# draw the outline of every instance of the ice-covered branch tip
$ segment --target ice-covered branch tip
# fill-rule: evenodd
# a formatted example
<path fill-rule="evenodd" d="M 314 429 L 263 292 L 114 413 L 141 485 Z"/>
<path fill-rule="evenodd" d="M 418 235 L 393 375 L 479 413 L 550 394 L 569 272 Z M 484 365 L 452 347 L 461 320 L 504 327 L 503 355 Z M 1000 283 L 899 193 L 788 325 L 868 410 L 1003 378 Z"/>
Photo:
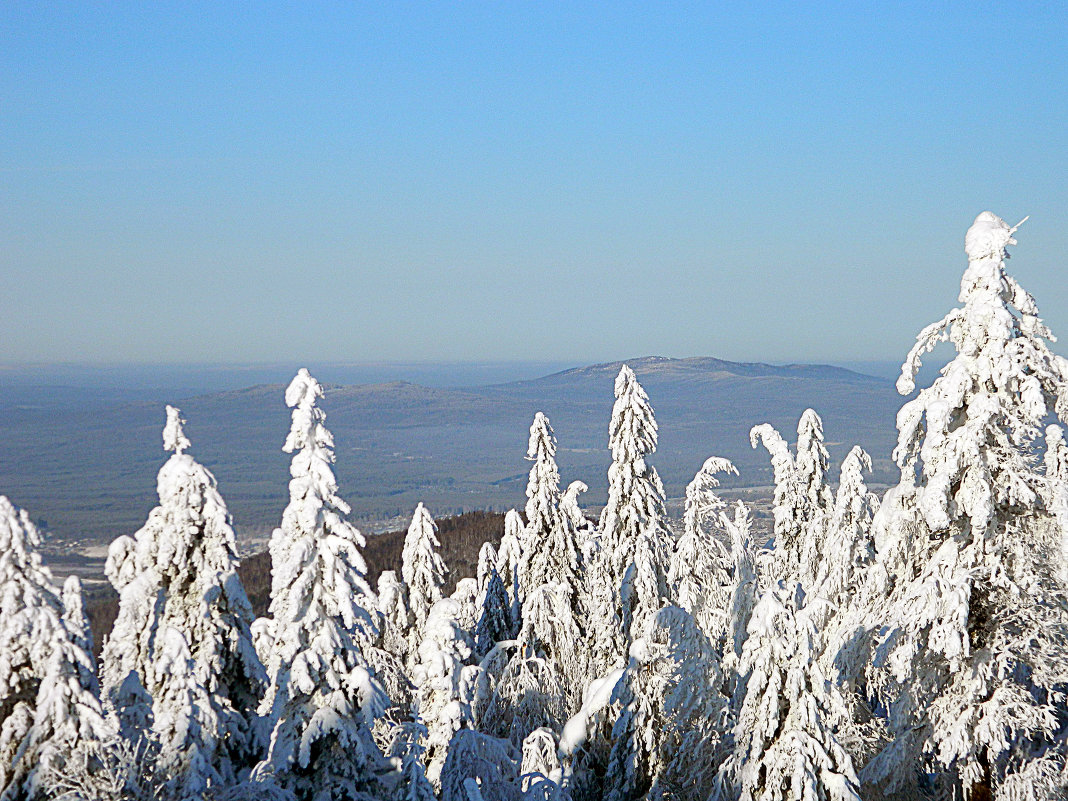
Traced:
<path fill-rule="evenodd" d="M 714 475 L 718 473 L 724 473 L 738 475 L 738 470 L 729 459 L 714 456 L 706 459 L 691 484 L 697 484 L 699 479 L 704 483 L 711 487 L 718 487 L 721 483 Z"/>
<path fill-rule="evenodd" d="M 1000 259 L 1005 258 L 1005 247 L 1017 244 L 1012 235 L 1030 217 L 1026 217 L 1012 228 L 1001 218 L 989 211 L 984 211 L 978 215 L 965 237 L 965 250 L 970 262 L 993 257 Z"/>
<path fill-rule="evenodd" d="M 323 396 L 323 390 L 318 381 L 311 376 L 307 369 L 302 367 L 287 388 L 285 395 L 285 403 L 290 407 L 310 408 L 315 405 L 317 399 Z"/>
<path fill-rule="evenodd" d="M 186 421 L 180 416 L 180 410 L 167 404 L 166 409 L 167 421 L 163 430 L 164 450 L 173 451 L 177 454 L 181 454 L 186 448 L 190 447 L 190 442 L 183 432 L 183 425 Z"/>

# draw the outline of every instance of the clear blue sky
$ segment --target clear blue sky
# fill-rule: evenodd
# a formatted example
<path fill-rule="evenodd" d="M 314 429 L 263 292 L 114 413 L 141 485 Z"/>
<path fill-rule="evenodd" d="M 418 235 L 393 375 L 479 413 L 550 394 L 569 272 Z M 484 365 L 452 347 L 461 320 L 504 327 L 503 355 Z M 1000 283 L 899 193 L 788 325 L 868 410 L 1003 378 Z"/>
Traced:
<path fill-rule="evenodd" d="M 0 13 L 0 361 L 140 362 L 353 360 L 608 359 L 650 354 L 792 361 L 900 358 L 919 329 L 955 304 L 967 225 L 985 208 L 1014 221 L 1030 213 L 1010 270 L 1033 292 L 1053 330 L 1068 335 L 1068 15 L 1065 4 L 761 4 L 350 3 L 2 3 Z"/>

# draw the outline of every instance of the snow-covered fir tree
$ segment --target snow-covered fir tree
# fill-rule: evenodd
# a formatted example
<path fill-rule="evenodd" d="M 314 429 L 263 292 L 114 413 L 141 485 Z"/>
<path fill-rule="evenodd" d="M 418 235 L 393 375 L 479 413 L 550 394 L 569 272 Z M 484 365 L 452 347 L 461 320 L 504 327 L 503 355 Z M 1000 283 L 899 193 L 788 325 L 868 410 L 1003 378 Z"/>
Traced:
<path fill-rule="evenodd" d="M 833 504 L 833 497 L 824 480 L 828 464 L 828 453 L 825 447 L 821 419 L 813 409 L 806 409 L 798 423 L 796 453 L 791 455 L 789 447 L 778 432 L 768 424 L 755 425 L 749 434 L 752 448 L 762 443 L 771 457 L 775 486 L 773 502 L 775 552 L 772 566 L 773 580 L 801 581 L 808 587 L 812 584 L 826 529 L 825 517 Z"/>
<path fill-rule="evenodd" d="M 0 495 L 0 796 L 7 801 L 32 801 L 49 797 L 53 777 L 65 769 L 78 752 L 111 740 L 114 731 L 105 720 L 96 692 L 92 653 L 87 647 L 84 619 L 79 625 L 81 601 L 76 582 L 64 585 L 65 603 L 39 553 L 40 534 L 25 511 L 16 507 L 5 497 Z"/>
<path fill-rule="evenodd" d="M 733 697 L 737 666 L 741 657 L 750 619 L 760 593 L 759 581 L 757 577 L 751 531 L 751 518 L 749 510 L 742 501 L 737 501 L 732 518 L 721 513 L 721 522 L 730 539 L 731 557 L 733 572 L 726 612 L 726 622 L 721 663 L 724 675 L 727 679 L 726 689 L 729 697 Z"/>
<path fill-rule="evenodd" d="M 498 551 L 498 561 L 497 568 L 510 600 L 513 625 L 513 633 L 517 633 L 521 616 L 522 598 L 519 588 L 519 574 L 522 557 L 522 543 L 525 527 L 522 517 L 518 511 L 511 509 L 505 515 L 503 536 Z"/>
<path fill-rule="evenodd" d="M 714 493 L 719 484 L 717 473 L 738 474 L 731 461 L 713 456 L 706 460 L 687 488 L 685 497 L 684 530 L 675 547 L 668 570 L 668 583 L 679 605 L 688 611 L 711 642 L 721 650 L 725 633 L 726 614 L 732 582 L 732 556 L 718 536 L 724 527 L 721 517 L 727 505 Z"/>
<path fill-rule="evenodd" d="M 615 401 L 609 428 L 609 442 L 612 458 L 608 474 L 608 500 L 601 514 L 599 547 L 588 574 L 591 619 L 594 636 L 591 643 L 592 659 L 595 671 L 602 674 L 625 662 L 630 633 L 622 618 L 620 595 L 625 575 L 633 562 L 639 537 L 646 532 L 655 541 L 655 550 L 669 547 L 670 535 L 666 527 L 665 497 L 663 485 L 655 469 L 645 461 L 656 449 L 658 429 L 648 397 L 630 367 L 623 365 L 615 381 Z"/>
<path fill-rule="evenodd" d="M 583 607 L 581 594 L 582 580 L 580 576 L 579 545 L 572 518 L 563 512 L 560 505 L 559 472 L 555 461 L 556 439 L 548 420 L 543 413 L 537 412 L 531 426 L 527 456 L 533 463 L 528 478 L 526 513 L 527 523 L 523 537 L 520 571 L 520 592 L 523 598 L 544 584 L 552 582 L 564 582 L 573 588 L 572 599 L 574 614 L 581 616 Z"/>
<path fill-rule="evenodd" d="M 481 610 L 474 634 L 476 652 L 481 656 L 487 655 L 496 643 L 510 639 L 514 631 L 509 599 L 503 583 L 495 565 L 490 565 L 485 587 L 481 595 Z"/>
<path fill-rule="evenodd" d="M 479 551 L 476 572 L 476 579 L 478 587 L 478 602 L 481 606 L 492 572 L 497 572 L 498 556 L 496 550 L 491 542 L 484 542 Z"/>
<path fill-rule="evenodd" d="M 286 390 L 285 401 L 292 409 L 292 425 L 283 450 L 294 455 L 291 465 L 290 501 L 272 538 L 271 646 L 267 663 L 271 684 L 261 709 L 273 727 L 267 757 L 257 766 L 252 778 L 267 785 L 277 784 L 306 800 L 347 799 L 355 801 L 374 797 L 380 790 L 378 775 L 385 762 L 373 739 L 370 725 L 390 701 L 370 672 L 365 654 L 377 640 L 376 601 L 366 581 L 366 567 L 360 550 L 366 542 L 358 530 L 344 518 L 350 509 L 338 495 L 333 470 L 333 438 L 324 425 L 325 416 L 317 404 L 324 391 L 303 367 Z"/>
<path fill-rule="evenodd" d="M 871 678 L 889 710 L 889 725 L 896 738 L 887 751 L 895 758 L 876 760 L 873 782 L 901 772 L 901 763 L 923 749 L 948 792 L 989 793 L 1005 798 L 1038 798 L 1057 791 L 1065 780 L 1063 689 L 1068 683 L 1068 607 L 1063 580 L 1062 524 L 1048 494 L 1049 478 L 1038 469 L 1037 440 L 1048 415 L 1068 418 L 1068 361 L 1050 352 L 1051 333 L 1039 318 L 1035 301 L 1004 269 L 1014 229 L 988 211 L 978 216 L 964 239 L 969 264 L 961 281 L 960 306 L 922 331 L 906 359 L 897 389 L 911 394 L 922 354 L 948 339 L 957 353 L 933 383 L 904 405 L 898 415 L 899 440 L 894 455 L 903 473 L 900 483 L 884 502 L 896 515 L 876 515 L 875 539 L 880 548 L 878 571 L 887 589 L 886 605 L 876 611 L 882 632 Z"/>
<path fill-rule="evenodd" d="M 734 730 L 734 752 L 721 768 L 717 798 L 747 801 L 790 801 L 801 798 L 816 801 L 859 801 L 859 782 L 850 756 L 835 738 L 829 721 L 838 715 L 838 702 L 828 687 L 816 661 L 815 626 L 804 605 L 802 586 L 789 587 L 780 581 L 763 594 L 752 617 L 739 671 L 745 680 L 739 687 L 742 698 Z"/>
<path fill-rule="evenodd" d="M 440 776 L 453 735 L 470 722 L 470 711 L 465 708 L 461 691 L 461 675 L 464 664 L 472 655 L 466 637 L 458 625 L 459 604 L 450 598 L 437 601 L 430 610 L 422 632 L 413 677 L 417 690 L 417 714 L 428 730 L 425 753 L 426 776 L 435 787 L 440 789 Z"/>
<path fill-rule="evenodd" d="M 86 615 L 80 579 L 75 575 L 71 575 L 64 581 L 61 598 L 64 610 L 64 623 L 73 642 L 86 654 L 92 654 L 94 650 L 93 639 L 90 623 Z M 90 683 L 85 686 L 98 686 L 95 669 L 92 669 L 85 679 Z"/>
<path fill-rule="evenodd" d="M 621 709 L 612 732 L 612 748 L 603 788 L 604 797 L 610 801 L 636 801 L 641 798 L 704 801 L 712 789 L 720 735 L 715 728 L 726 702 L 716 689 L 721 684 L 717 653 L 688 612 L 677 606 L 664 606 L 648 619 L 644 632 L 632 643 L 629 663 L 613 694 Z"/>
<path fill-rule="evenodd" d="M 173 452 L 158 474 L 157 487 L 159 502 L 135 537 L 120 536 L 109 549 L 106 571 L 119 596 L 118 616 L 103 651 L 103 683 L 107 704 L 116 711 L 128 738 L 148 737 L 160 748 L 159 761 L 170 777 L 169 790 L 181 797 L 194 797 L 212 787 L 226 786 L 257 760 L 263 741 L 255 711 L 264 690 L 265 674 L 251 639 L 252 610 L 237 575 L 238 557 L 230 517 L 212 474 L 184 451 L 190 446 L 178 409 L 168 406 L 163 436 L 165 449 Z"/>
<path fill-rule="evenodd" d="M 436 801 L 434 790 L 426 776 L 425 767 L 425 760 L 427 730 L 416 715 L 415 721 L 406 727 L 406 735 L 402 744 L 403 752 L 399 758 L 401 776 L 393 796 L 396 801 Z"/>
<path fill-rule="evenodd" d="M 410 649 L 410 664 L 414 664 L 417 654 L 420 633 L 424 627 L 431 608 L 443 597 L 443 589 L 447 581 L 448 569 L 439 553 L 440 543 L 437 537 L 437 524 L 423 504 L 419 503 L 415 510 L 405 538 L 402 554 L 402 578 L 407 594 L 408 606 L 412 617 Z"/>
<path fill-rule="evenodd" d="M 814 565 L 811 593 L 821 598 L 825 617 L 849 609 L 857 587 L 864 583 L 860 573 L 870 564 L 875 554 L 871 531 L 873 516 L 878 507 L 878 498 L 868 491 L 863 479 L 863 470 L 871 470 L 872 464 L 869 456 L 860 446 L 854 446 L 842 463 L 839 483 L 830 516 L 825 519 L 828 529 L 824 537 L 811 537 L 804 561 Z M 823 629 L 829 621 L 825 619 L 817 621 Z"/>
<path fill-rule="evenodd" d="M 382 647 L 399 659 L 403 663 L 408 659 L 408 638 L 412 623 L 411 613 L 408 607 L 406 587 L 398 578 L 394 570 L 385 570 L 380 574 L 377 585 L 378 608 L 380 613 L 381 641 Z"/>

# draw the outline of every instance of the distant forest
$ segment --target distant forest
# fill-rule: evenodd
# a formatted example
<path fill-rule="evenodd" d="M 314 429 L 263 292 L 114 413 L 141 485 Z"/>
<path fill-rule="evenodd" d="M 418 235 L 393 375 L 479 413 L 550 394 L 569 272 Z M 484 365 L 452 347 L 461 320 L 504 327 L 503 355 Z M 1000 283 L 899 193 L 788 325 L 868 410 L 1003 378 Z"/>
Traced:
<path fill-rule="evenodd" d="M 460 579 L 475 577 L 479 551 L 485 542 L 498 547 L 504 530 L 504 513 L 474 511 L 437 521 L 441 555 L 449 569 L 444 591 L 451 595 Z M 265 551 L 244 558 L 237 570 L 256 617 L 266 616 L 271 592 L 271 562 L 269 553 Z M 406 529 L 370 536 L 363 553 L 368 569 L 368 580 L 374 584 L 383 570 L 400 570 Z M 118 594 L 108 588 L 86 604 L 86 612 L 91 624 L 95 656 L 99 657 L 106 636 L 111 630 L 118 612 Z"/>

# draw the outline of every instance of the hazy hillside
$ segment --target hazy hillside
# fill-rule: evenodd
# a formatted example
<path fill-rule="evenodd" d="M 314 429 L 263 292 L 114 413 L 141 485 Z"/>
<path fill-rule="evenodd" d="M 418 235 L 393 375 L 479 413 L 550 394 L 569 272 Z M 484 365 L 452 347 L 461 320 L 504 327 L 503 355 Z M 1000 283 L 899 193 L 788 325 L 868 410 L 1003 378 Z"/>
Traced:
<path fill-rule="evenodd" d="M 405 382 L 328 387 L 323 405 L 337 444 L 337 475 L 356 519 L 408 513 L 422 499 L 439 515 L 521 503 L 529 464 L 524 459 L 529 424 L 535 410 L 547 413 L 560 441 L 559 461 L 564 482 L 582 478 L 592 488 L 584 502 L 595 506 L 603 497 L 608 460 L 607 427 L 613 401 L 613 383 L 620 361 L 564 371 L 533 380 L 470 388 L 433 388 Z M 872 452 L 881 478 L 891 477 L 888 461 L 900 399 L 890 382 L 830 366 L 741 364 L 711 358 L 673 359 L 652 357 L 628 360 L 649 393 L 660 426 L 661 446 L 654 460 L 670 496 L 678 496 L 707 455 L 732 457 L 742 472 L 737 484 L 754 486 L 771 483 L 766 453 L 749 448 L 748 429 L 761 421 L 791 431 L 804 407 L 815 406 L 822 416 L 832 457 L 837 462 L 855 441 Z M 115 402 L 114 395 L 95 394 L 84 407 L 64 403 L 33 402 L 23 388 L 16 404 L 0 392 L 0 489 L 60 536 L 110 537 L 137 529 L 155 502 L 155 475 L 164 458 L 159 434 L 165 417 L 160 402 Z M 289 459 L 280 449 L 290 422 L 281 384 L 169 400 L 181 406 L 196 457 L 214 472 L 240 530 L 276 524 L 286 499 Z"/>

